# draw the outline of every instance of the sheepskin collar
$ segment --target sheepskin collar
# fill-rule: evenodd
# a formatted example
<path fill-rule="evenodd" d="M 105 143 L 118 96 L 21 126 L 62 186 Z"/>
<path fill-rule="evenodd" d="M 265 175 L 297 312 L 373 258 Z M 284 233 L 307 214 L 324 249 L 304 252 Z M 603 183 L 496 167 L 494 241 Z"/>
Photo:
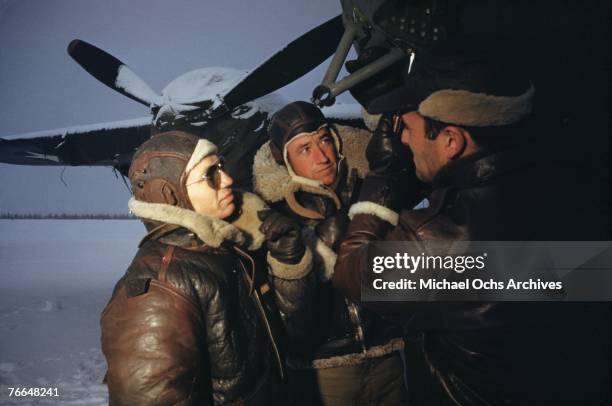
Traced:
<path fill-rule="evenodd" d="M 202 215 L 193 211 L 167 204 L 151 203 L 141 201 L 131 198 L 128 204 L 130 211 L 139 218 L 183 227 L 194 233 L 204 243 L 212 247 L 219 247 L 223 242 L 228 241 L 251 250 L 259 249 L 265 240 L 265 236 L 259 231 L 260 221 L 257 216 L 257 212 L 267 208 L 264 202 L 257 196 L 251 193 L 242 193 L 234 192 L 241 202 L 237 214 L 231 223 L 224 220 Z"/>
<path fill-rule="evenodd" d="M 254 190 L 267 202 L 273 203 L 283 200 L 290 199 L 293 194 L 299 191 L 321 195 L 333 198 L 331 194 L 335 195 L 333 190 L 315 181 L 292 175 L 286 166 L 278 164 L 275 160 L 270 149 L 269 142 L 266 142 L 255 155 L 253 167 L 253 176 Z M 344 157 L 349 173 L 356 168 L 358 176 L 364 177 L 369 169 L 365 154 L 365 149 L 370 136 L 370 131 L 347 126 L 335 126 L 335 131 L 339 139 L 340 151 Z"/>

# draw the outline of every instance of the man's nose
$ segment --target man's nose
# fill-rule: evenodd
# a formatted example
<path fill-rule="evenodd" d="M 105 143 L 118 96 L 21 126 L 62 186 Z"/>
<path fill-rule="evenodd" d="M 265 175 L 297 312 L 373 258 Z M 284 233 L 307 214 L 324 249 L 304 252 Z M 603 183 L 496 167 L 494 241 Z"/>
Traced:
<path fill-rule="evenodd" d="M 233 179 L 225 170 L 221 170 L 221 188 L 226 188 L 232 185 L 233 183 Z"/>
<path fill-rule="evenodd" d="M 401 133 L 400 135 L 400 139 L 403 145 L 404 144 L 405 146 L 409 146 L 409 130 L 408 132 L 405 128 Z"/>
<path fill-rule="evenodd" d="M 313 149 L 313 151 L 312 158 L 315 163 L 324 164 L 330 162 L 330 158 L 327 155 L 328 152 L 321 147 L 321 145 L 316 144 Z"/>

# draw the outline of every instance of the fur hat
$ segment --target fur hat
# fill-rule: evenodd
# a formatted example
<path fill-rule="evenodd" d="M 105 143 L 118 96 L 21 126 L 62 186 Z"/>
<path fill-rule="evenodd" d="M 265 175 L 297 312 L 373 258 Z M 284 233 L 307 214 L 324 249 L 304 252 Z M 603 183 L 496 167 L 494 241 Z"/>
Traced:
<path fill-rule="evenodd" d="M 193 134 L 179 131 L 170 131 L 154 135 L 141 145 L 134 155 L 128 174 L 135 199 L 143 202 L 167 204 L 188 209 L 192 209 L 185 185 L 185 181 L 189 172 L 203 159 L 207 156 L 216 153 L 217 149 L 214 144 Z"/>

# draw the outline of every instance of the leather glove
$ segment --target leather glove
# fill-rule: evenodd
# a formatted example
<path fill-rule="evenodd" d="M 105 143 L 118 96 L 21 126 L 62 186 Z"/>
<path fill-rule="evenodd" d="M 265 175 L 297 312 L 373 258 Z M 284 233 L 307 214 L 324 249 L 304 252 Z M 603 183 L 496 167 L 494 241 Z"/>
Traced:
<path fill-rule="evenodd" d="M 366 155 L 370 168 L 370 172 L 364 180 L 359 197 L 359 201 L 370 201 L 397 211 L 403 208 L 411 208 L 419 199 L 419 193 L 424 186 L 416 177 L 412 153 L 409 147 L 402 144 L 400 136 L 394 132 L 393 114 L 383 114 L 366 148 Z"/>
<path fill-rule="evenodd" d="M 300 227 L 298 223 L 292 219 L 274 210 L 269 209 L 260 211 L 257 214 L 262 223 L 259 229 L 265 236 L 267 247 L 271 255 L 278 261 L 288 264 L 296 264 L 300 262 L 305 252 L 305 246 L 302 240 Z"/>
<path fill-rule="evenodd" d="M 341 239 L 348 226 L 349 221 L 348 214 L 348 207 L 345 207 L 332 216 L 331 216 L 320 222 L 315 227 L 315 231 L 318 237 L 329 247 L 336 252 Z"/>
<path fill-rule="evenodd" d="M 404 205 L 401 198 L 402 194 L 400 190 L 401 184 L 400 185 L 401 179 L 399 174 L 387 175 L 368 174 L 365 179 L 360 191 L 359 200 L 360 202 L 369 201 L 388 208 L 396 212 L 400 210 Z"/>
<path fill-rule="evenodd" d="M 366 148 L 366 157 L 368 161 L 371 173 L 379 175 L 390 175 L 405 170 L 414 172 L 413 156 L 410 148 L 405 145 L 401 142 L 400 134 L 394 132 L 393 114 L 383 114 Z"/>
<path fill-rule="evenodd" d="M 386 68 L 364 81 L 350 88 L 349 90 L 353 97 L 363 106 L 367 109 L 369 102 L 375 98 L 392 90 L 402 85 L 402 71 L 406 61 L 400 61 Z M 387 53 L 389 49 L 379 46 L 375 46 L 366 49 L 360 54 L 356 60 L 350 60 L 345 63 L 346 70 L 350 73 L 352 73 L 376 60 Z"/>

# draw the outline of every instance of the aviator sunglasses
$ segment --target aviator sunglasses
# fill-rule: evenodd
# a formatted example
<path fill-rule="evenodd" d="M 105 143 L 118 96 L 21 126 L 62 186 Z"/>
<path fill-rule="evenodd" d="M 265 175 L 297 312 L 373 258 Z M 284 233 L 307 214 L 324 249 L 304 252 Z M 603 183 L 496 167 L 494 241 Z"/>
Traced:
<path fill-rule="evenodd" d="M 188 186 L 201 182 L 206 181 L 209 186 L 215 190 L 219 190 L 221 185 L 221 180 L 222 176 L 221 171 L 225 171 L 225 160 L 223 157 L 219 157 L 217 161 L 210 165 L 199 179 L 185 185 Z"/>

